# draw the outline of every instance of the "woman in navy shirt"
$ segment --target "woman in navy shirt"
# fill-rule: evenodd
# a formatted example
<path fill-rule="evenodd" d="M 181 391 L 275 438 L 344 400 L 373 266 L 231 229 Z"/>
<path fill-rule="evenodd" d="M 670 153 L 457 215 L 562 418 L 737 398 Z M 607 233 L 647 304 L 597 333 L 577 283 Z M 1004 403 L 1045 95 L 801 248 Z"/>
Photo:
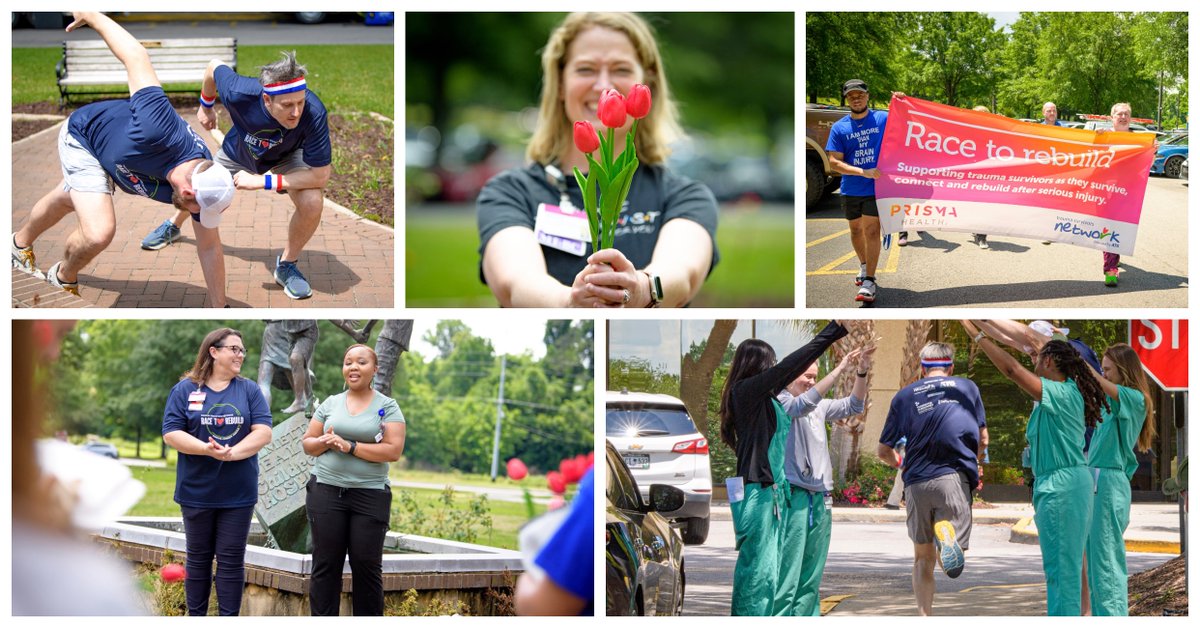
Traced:
<path fill-rule="evenodd" d="M 257 452 L 272 440 L 272 420 L 269 408 L 256 383 L 239 375 L 246 355 L 241 332 L 223 327 L 208 334 L 202 342 L 195 363 L 171 391 L 165 409 L 162 430 L 164 441 L 178 451 L 175 500 L 180 505 L 184 521 L 187 552 L 185 590 L 189 615 L 206 615 L 213 581 L 212 562 L 217 557 L 216 588 L 220 615 L 238 615 L 244 586 L 244 555 L 258 489 Z"/>

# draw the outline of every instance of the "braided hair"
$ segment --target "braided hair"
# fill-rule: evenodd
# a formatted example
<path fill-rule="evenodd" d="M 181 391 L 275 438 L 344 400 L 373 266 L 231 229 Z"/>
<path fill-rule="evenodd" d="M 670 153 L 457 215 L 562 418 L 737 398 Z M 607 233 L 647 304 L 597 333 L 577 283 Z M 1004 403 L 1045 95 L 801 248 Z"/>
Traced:
<path fill-rule="evenodd" d="M 736 350 L 722 391 L 719 409 L 720 425 L 720 439 L 732 449 L 736 449 L 736 433 L 733 425 L 736 418 L 733 415 L 731 398 L 733 385 L 742 380 L 762 373 L 774 365 L 776 356 L 772 347 L 763 340 L 750 338 L 740 343 Z"/>
<path fill-rule="evenodd" d="M 1102 421 L 1101 410 L 1109 408 L 1108 397 L 1095 379 L 1088 365 L 1071 345 L 1062 340 L 1052 340 L 1043 347 L 1039 355 L 1041 357 L 1049 357 L 1058 369 L 1065 377 L 1074 381 L 1083 398 L 1085 405 L 1084 419 L 1086 427 L 1093 428 Z"/>

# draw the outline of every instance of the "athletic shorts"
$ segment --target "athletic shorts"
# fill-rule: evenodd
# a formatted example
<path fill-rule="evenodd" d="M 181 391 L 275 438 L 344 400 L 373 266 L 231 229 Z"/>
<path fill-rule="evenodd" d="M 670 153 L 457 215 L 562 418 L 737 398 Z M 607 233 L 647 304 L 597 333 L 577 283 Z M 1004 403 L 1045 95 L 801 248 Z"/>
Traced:
<path fill-rule="evenodd" d="M 854 220 L 865 216 L 869 216 L 878 218 L 878 209 L 875 196 L 841 196 L 841 203 L 847 220 Z"/>
<path fill-rule="evenodd" d="M 286 174 L 297 170 L 310 169 L 312 168 L 303 161 L 303 149 L 297 149 L 289 154 L 285 160 L 277 164 L 269 170 L 274 174 Z M 240 171 L 249 171 L 246 167 L 233 160 L 226 155 L 222 148 L 217 153 L 214 160 L 232 173 L 236 173 Z"/>
<path fill-rule="evenodd" d="M 61 127 L 58 142 L 58 148 L 61 168 L 65 181 L 63 191 L 68 192 L 72 190 L 87 193 L 99 193 L 111 195 L 115 194 L 115 184 L 96 157 L 87 150 L 68 130 L 69 118 Z"/>
<path fill-rule="evenodd" d="M 939 521 L 948 520 L 953 524 L 959 545 L 964 549 L 968 549 L 972 523 L 971 500 L 971 491 L 967 480 L 963 475 L 956 473 L 941 476 L 905 486 L 905 492 L 908 535 L 915 544 L 928 544 L 934 541 L 934 524 Z"/>

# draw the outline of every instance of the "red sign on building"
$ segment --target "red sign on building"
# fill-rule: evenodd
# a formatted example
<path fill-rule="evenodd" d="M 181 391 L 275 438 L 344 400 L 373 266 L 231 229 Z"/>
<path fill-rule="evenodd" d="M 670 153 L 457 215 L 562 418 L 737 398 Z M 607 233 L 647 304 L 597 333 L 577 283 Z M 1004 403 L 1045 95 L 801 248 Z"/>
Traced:
<path fill-rule="evenodd" d="M 1188 390 L 1188 320 L 1131 320 L 1129 330 L 1130 344 L 1141 360 L 1147 372 L 1164 390 L 1173 391 Z"/>

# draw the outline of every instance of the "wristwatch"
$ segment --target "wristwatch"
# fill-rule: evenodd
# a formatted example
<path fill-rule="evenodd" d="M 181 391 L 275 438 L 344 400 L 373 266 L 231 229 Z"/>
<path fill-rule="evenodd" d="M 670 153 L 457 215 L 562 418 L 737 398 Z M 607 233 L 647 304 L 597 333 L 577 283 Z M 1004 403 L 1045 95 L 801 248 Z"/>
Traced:
<path fill-rule="evenodd" d="M 646 275 L 649 281 L 649 290 L 650 302 L 646 307 L 656 308 L 661 306 L 663 299 L 663 292 L 661 278 L 657 275 L 644 270 L 639 271 Z"/>
<path fill-rule="evenodd" d="M 347 453 L 353 457 L 357 446 L 357 441 L 349 441 L 349 448 Z"/>

